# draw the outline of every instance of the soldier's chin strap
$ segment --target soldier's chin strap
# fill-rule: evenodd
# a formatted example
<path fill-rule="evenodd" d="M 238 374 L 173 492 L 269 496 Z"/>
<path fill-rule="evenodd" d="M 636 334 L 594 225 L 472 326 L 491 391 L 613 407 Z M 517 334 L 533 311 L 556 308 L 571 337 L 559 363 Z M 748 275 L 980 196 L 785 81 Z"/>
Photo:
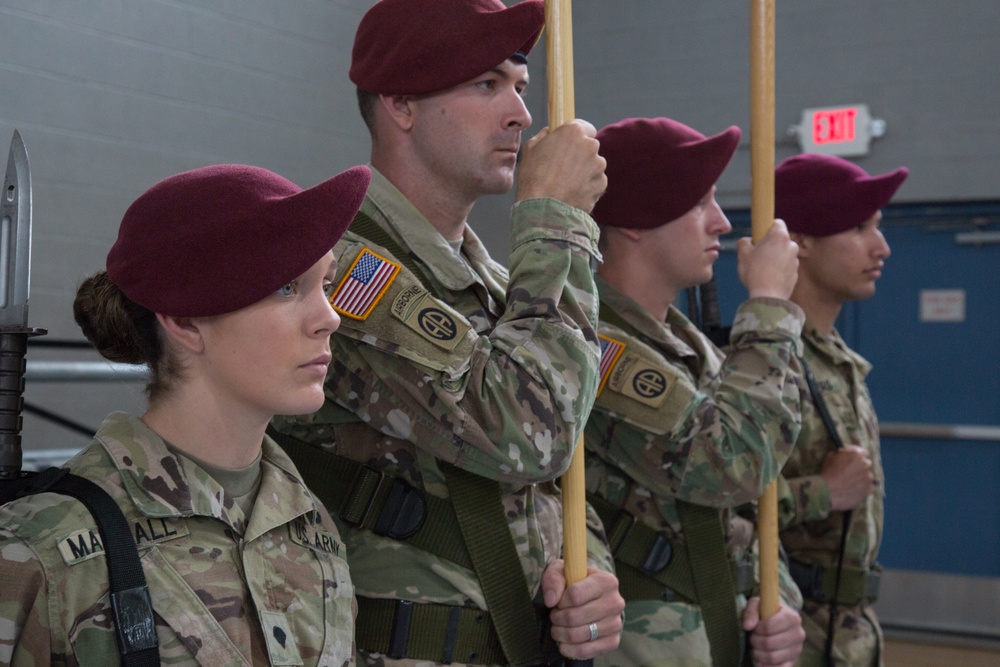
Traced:
<path fill-rule="evenodd" d="M 71 496 L 84 504 L 96 522 L 104 549 L 108 569 L 109 591 L 121 664 L 126 667 L 156 667 L 160 665 L 157 634 L 149 592 L 136 545 L 127 522 L 119 506 L 104 489 L 84 478 L 70 473 L 67 469 L 51 467 L 40 473 L 0 482 L 0 504 L 33 494 L 49 492 Z"/>

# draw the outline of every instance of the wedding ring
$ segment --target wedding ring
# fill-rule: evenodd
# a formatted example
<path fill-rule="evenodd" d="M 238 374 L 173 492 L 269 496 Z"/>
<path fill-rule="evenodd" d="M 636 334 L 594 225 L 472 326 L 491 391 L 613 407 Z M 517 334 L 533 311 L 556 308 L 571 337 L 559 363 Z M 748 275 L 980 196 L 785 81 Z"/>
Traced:
<path fill-rule="evenodd" d="M 590 637 L 590 641 L 595 641 L 598 637 L 598 627 L 597 623 L 590 623 L 589 625 Z"/>

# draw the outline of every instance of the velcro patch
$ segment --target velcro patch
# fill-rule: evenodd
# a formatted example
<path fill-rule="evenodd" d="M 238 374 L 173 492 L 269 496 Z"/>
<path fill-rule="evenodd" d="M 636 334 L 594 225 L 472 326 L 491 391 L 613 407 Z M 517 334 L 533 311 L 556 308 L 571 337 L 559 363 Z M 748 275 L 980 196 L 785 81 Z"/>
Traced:
<path fill-rule="evenodd" d="M 660 407 L 670 392 L 676 382 L 676 377 L 650 365 L 649 361 L 639 356 L 630 353 L 623 356 L 615 365 L 608 381 L 608 385 L 610 389 L 632 399 L 655 408 Z"/>
<path fill-rule="evenodd" d="M 73 565 L 97 556 L 104 554 L 104 548 L 97 529 L 82 529 L 73 532 L 69 535 L 59 539 L 57 542 L 60 553 L 67 564 Z"/>
<path fill-rule="evenodd" d="M 290 538 L 293 542 L 309 549 L 321 551 L 340 557 L 342 549 L 341 543 L 336 536 L 322 528 L 322 526 L 310 524 L 301 518 L 289 524 L 289 532 Z"/>
<path fill-rule="evenodd" d="M 330 300 L 331 306 L 340 314 L 353 319 L 360 320 L 366 319 L 385 293 L 400 270 L 400 264 L 379 255 L 365 248 L 358 256 Z"/>
<path fill-rule="evenodd" d="M 138 549 L 190 535 L 184 520 L 161 518 L 143 518 L 132 523 L 132 534 Z M 96 527 L 92 529 L 79 529 L 57 540 L 58 549 L 64 560 L 70 566 L 103 554 L 105 550 L 99 533 Z"/>
<path fill-rule="evenodd" d="M 280 612 L 259 610 L 260 619 L 266 641 L 271 665 L 299 665 L 303 664 L 300 651 L 286 615 Z"/>
<path fill-rule="evenodd" d="M 599 366 L 600 379 L 597 394 L 599 396 L 612 370 L 626 347 L 625 343 L 600 334 L 598 335 L 601 352 L 601 356 Z"/>
<path fill-rule="evenodd" d="M 393 315 L 421 336 L 439 347 L 450 351 L 454 349 L 465 336 L 471 328 L 469 324 L 456 318 L 453 312 L 420 286 L 412 285 L 401 292 L 394 300 L 391 309 Z"/>

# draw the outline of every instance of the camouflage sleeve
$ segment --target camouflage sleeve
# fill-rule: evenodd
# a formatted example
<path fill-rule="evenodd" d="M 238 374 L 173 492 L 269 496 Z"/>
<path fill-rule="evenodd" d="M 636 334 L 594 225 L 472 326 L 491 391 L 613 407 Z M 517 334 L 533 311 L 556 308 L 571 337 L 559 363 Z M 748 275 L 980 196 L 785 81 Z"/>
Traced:
<path fill-rule="evenodd" d="M 803 597 L 797 585 L 791 577 L 790 572 L 786 563 L 783 559 L 779 559 L 778 564 L 778 572 L 779 594 L 782 601 L 789 607 L 795 610 L 800 611 L 803 605 Z"/>
<path fill-rule="evenodd" d="M 807 522 L 821 520 L 827 518 L 832 510 L 828 486 L 820 475 L 810 475 L 793 478 L 778 477 L 778 513 L 779 529 L 783 530 L 791 526 Z"/>
<path fill-rule="evenodd" d="M 408 440 L 435 457 L 480 475 L 508 483 L 523 484 L 552 479 L 564 472 L 596 393 L 598 350 L 596 333 L 597 299 L 591 264 L 598 255 L 596 225 L 586 213 L 549 198 L 519 202 L 513 209 L 513 234 L 506 309 L 494 328 L 482 335 L 464 324 L 463 339 L 452 350 L 441 350 L 416 337 L 408 344 L 387 345 L 369 333 L 350 341 L 338 333 L 332 340 L 334 358 L 327 386 L 328 395 L 365 422 L 378 426 L 387 435 Z M 460 322 L 462 316 L 437 299 L 434 308 Z M 418 286 L 409 287 L 412 298 L 431 299 Z M 406 326 L 392 321 L 385 328 L 398 330 Z M 391 303 L 394 309 L 404 294 Z"/>
<path fill-rule="evenodd" d="M 713 507 L 729 507 L 756 499 L 778 474 L 799 434 L 803 393 L 799 360 L 800 334 L 804 319 L 802 311 L 791 302 L 756 297 L 745 302 L 738 311 L 732 334 L 733 344 L 724 362 L 714 394 L 707 394 L 694 384 L 690 371 L 679 361 L 663 362 L 658 370 L 668 377 L 662 402 L 655 406 L 625 400 L 605 385 L 588 425 L 589 445 L 654 494 L 672 503 L 672 497 Z"/>
<path fill-rule="evenodd" d="M 588 565 L 595 568 L 615 574 L 614 561 L 603 524 L 595 511 L 588 502 L 586 506 L 587 534 L 587 545 Z"/>
<path fill-rule="evenodd" d="M 48 665 L 52 657 L 45 575 L 41 564 L 22 541 L 8 532 L 0 529 L 0 594 L 0 665 Z"/>

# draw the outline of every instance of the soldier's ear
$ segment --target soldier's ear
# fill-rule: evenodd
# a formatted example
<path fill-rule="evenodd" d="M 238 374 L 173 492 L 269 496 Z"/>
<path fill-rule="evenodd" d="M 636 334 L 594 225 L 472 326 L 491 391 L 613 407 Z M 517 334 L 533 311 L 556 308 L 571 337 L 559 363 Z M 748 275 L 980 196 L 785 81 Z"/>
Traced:
<path fill-rule="evenodd" d="M 204 339 L 195 319 L 187 317 L 179 317 L 163 315 L 158 313 L 156 318 L 170 339 L 189 351 L 198 353 L 204 350 Z"/>
<path fill-rule="evenodd" d="M 409 95 L 387 94 L 382 94 L 378 96 L 378 102 L 384 111 L 390 123 L 397 126 L 401 130 L 405 132 L 409 130 L 413 125 L 414 111 L 412 103 L 414 98 Z"/>
<path fill-rule="evenodd" d="M 622 227 L 620 228 L 614 228 L 616 232 L 633 242 L 639 242 L 643 236 L 643 230 Z"/>
<path fill-rule="evenodd" d="M 791 232 L 790 235 L 791 239 L 798 245 L 798 258 L 800 259 L 807 258 L 813 245 L 813 237 L 797 232 Z"/>

